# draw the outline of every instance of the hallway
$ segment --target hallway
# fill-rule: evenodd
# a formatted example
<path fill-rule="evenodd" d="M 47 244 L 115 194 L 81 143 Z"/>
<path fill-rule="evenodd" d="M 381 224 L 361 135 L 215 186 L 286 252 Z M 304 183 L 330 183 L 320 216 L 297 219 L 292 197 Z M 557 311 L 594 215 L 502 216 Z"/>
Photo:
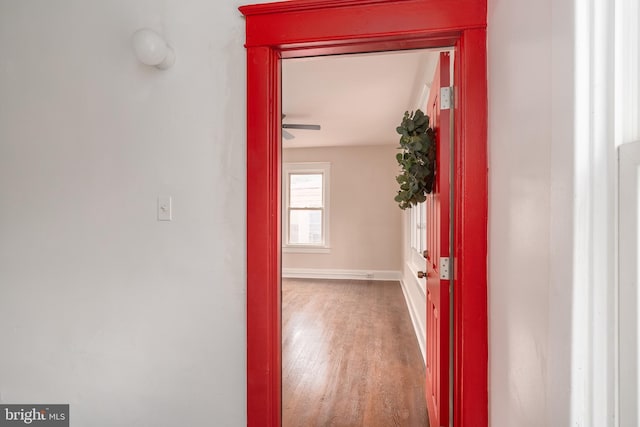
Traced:
<path fill-rule="evenodd" d="M 424 393 L 425 372 L 423 363 L 399 282 L 381 281 L 282 279 L 282 331 L 283 423 L 283 427 L 340 426 L 382 426 L 422 427 L 428 425 Z"/>

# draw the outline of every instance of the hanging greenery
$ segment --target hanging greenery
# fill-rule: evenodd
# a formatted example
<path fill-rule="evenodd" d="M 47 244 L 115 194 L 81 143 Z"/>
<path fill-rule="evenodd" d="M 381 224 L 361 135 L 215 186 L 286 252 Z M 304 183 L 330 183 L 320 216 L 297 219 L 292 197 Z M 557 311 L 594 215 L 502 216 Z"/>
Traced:
<path fill-rule="evenodd" d="M 435 173 L 436 143 L 434 130 L 429 127 L 429 117 L 419 109 L 414 112 L 405 112 L 400 126 L 395 129 L 400 135 L 400 152 L 395 156 L 401 168 L 401 173 L 395 178 L 400 185 L 400 189 L 396 195 L 395 200 L 403 210 L 411 207 L 426 200 L 426 194 L 432 193 Z"/>

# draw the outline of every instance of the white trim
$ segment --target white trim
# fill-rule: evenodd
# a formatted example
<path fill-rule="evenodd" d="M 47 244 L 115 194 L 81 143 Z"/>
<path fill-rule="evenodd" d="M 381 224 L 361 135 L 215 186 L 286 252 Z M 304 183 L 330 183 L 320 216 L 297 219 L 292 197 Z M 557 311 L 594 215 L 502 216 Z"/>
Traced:
<path fill-rule="evenodd" d="M 424 261 L 421 268 L 412 261 L 408 261 L 405 263 L 411 274 L 411 277 L 416 278 L 414 281 L 419 289 L 423 297 L 425 297 L 426 302 L 426 279 L 417 280 L 418 271 L 424 270 L 426 267 L 426 261 L 423 257 Z"/>
<path fill-rule="evenodd" d="M 423 363 L 426 365 L 426 327 L 422 324 L 418 315 L 418 311 L 413 300 L 409 297 L 409 293 L 407 289 L 407 285 L 405 281 L 401 280 L 401 285 L 409 313 L 422 356 Z M 414 279 L 413 281 L 422 293 L 423 290 L 418 281 Z"/>
<path fill-rule="evenodd" d="M 331 247 L 311 246 L 303 246 L 289 245 L 287 246 L 283 246 L 282 251 L 284 253 L 304 253 L 323 254 L 327 254 L 331 252 Z"/>
<path fill-rule="evenodd" d="M 575 3 L 575 63 L 574 98 L 575 113 L 574 132 L 573 281 L 571 372 L 571 425 L 590 427 L 611 427 L 616 425 L 615 378 L 616 355 L 615 330 L 616 307 L 615 303 L 616 287 L 615 261 L 617 256 L 615 243 L 616 191 L 616 170 L 614 102 L 615 2 L 608 0 L 587 0 Z"/>
<path fill-rule="evenodd" d="M 640 57 L 637 46 L 640 42 L 640 29 L 637 24 L 640 17 L 640 5 L 638 0 L 615 0 L 615 97 L 616 145 L 632 143 L 640 138 L 640 84 L 638 77 L 640 70 Z"/>
<path fill-rule="evenodd" d="M 400 271 L 388 270 L 358 270 L 336 269 L 292 268 L 282 268 L 282 278 L 298 278 L 321 279 L 365 280 L 386 280 L 401 281 L 402 276 Z"/>

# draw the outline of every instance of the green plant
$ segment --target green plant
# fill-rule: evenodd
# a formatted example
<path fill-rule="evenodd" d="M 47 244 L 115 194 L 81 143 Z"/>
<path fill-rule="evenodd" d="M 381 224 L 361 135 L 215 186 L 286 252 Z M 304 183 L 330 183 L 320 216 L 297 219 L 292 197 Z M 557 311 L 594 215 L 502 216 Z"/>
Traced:
<path fill-rule="evenodd" d="M 400 135 L 400 152 L 395 156 L 401 168 L 401 173 L 395 178 L 400 185 L 400 189 L 394 199 L 403 210 L 411 207 L 426 200 L 426 195 L 432 192 L 435 173 L 436 143 L 434 130 L 429 127 L 429 117 L 419 109 L 411 113 L 405 112 L 400 126 L 395 129 Z"/>

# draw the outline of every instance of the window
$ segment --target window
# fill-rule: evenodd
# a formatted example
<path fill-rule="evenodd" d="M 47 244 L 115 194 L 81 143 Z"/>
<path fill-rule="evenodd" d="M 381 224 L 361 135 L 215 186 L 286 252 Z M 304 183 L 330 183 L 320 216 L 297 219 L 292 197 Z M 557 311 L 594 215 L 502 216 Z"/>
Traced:
<path fill-rule="evenodd" d="M 329 206 L 329 183 L 330 163 L 284 163 L 283 168 L 283 252 L 313 252 L 318 253 L 329 252 L 328 212 Z"/>
<path fill-rule="evenodd" d="M 411 248 L 417 252 L 421 257 L 426 247 L 426 207 L 424 202 L 414 206 L 410 210 L 410 226 Z"/>
<path fill-rule="evenodd" d="M 409 245 L 406 262 L 408 267 L 415 273 L 419 271 L 424 271 L 427 264 L 423 253 L 427 248 L 426 202 L 415 205 L 406 211 L 405 233 L 408 233 L 407 245 Z M 418 283 L 424 293 L 425 291 L 426 281 L 418 280 Z"/>

